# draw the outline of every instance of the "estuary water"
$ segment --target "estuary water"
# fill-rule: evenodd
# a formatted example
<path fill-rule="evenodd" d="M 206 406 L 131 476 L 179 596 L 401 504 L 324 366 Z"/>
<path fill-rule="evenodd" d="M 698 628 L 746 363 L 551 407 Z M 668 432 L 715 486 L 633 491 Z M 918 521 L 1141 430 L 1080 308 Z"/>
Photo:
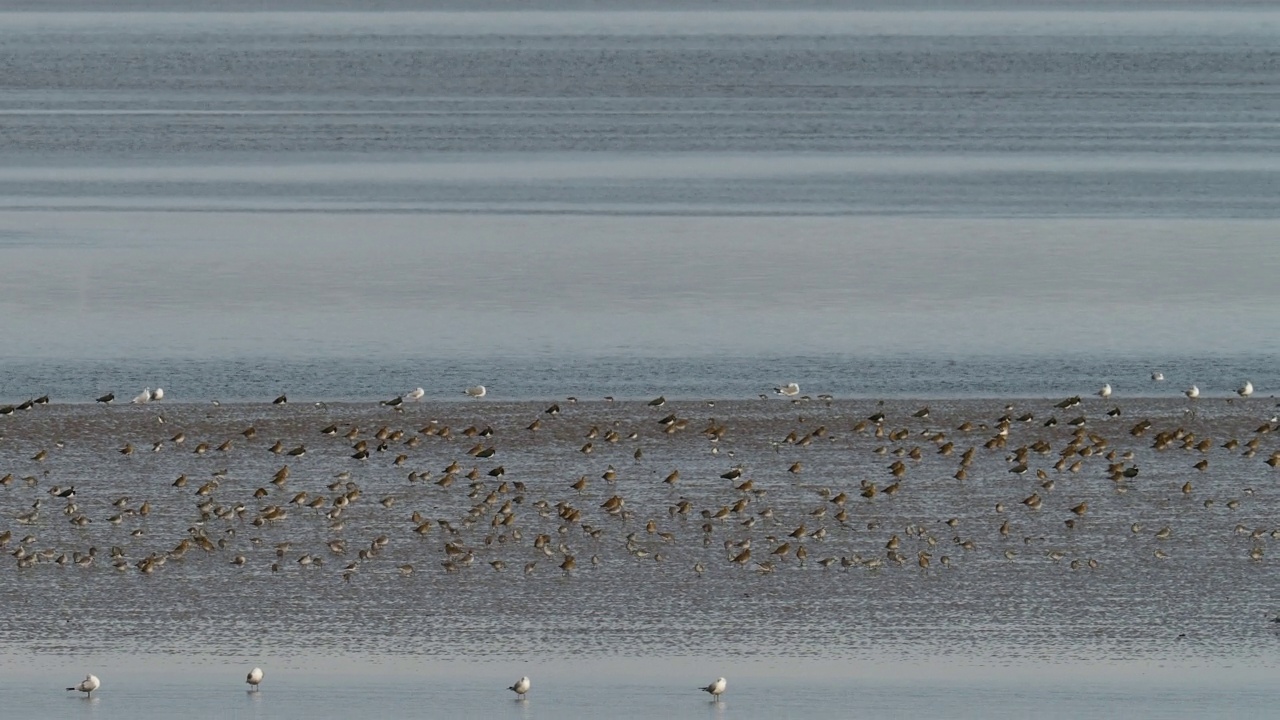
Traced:
<path fill-rule="evenodd" d="M 0 408 L 47 394 L 52 403 L 0 417 L 0 534 L 9 531 L 0 589 L 11 619 L 0 637 L 0 705 L 24 717 L 291 717 L 356 714 L 492 717 L 1198 717 L 1264 715 L 1277 701 L 1273 451 L 1280 353 L 1280 13 L 1263 5 L 943 9 L 594 9 L 319 11 L 283 4 L 200 12 L 140 1 L 113 13 L 67 2 L 0 13 Z M 1019 446 L 1072 447 L 1075 419 L 1093 435 L 1075 473 L 1044 459 L 1013 475 Z M 943 444 L 982 451 L 963 482 Z M 911 465 L 900 489 L 866 498 L 867 482 L 883 491 L 895 459 Z M 91 670 L 104 679 L 92 701 L 62 690 Z M 426 397 L 401 412 L 375 404 L 421 385 Z M 269 672 L 261 692 L 243 696 L 243 674 L 257 663 Z M 165 387 L 163 403 L 121 408 L 144 387 Z M 793 380 L 811 400 L 756 397 Z M 731 682 L 721 703 L 695 690 L 721 674 Z M 527 703 L 503 689 L 523 673 L 536 683 Z M 455 529 L 414 535 L 413 512 Z M 275 439 L 310 451 L 292 460 L 265 451 Z M 1141 468 L 1140 481 L 1116 484 L 1114 464 Z M 992 446 L 1003 416 L 1031 415 Z M 269 481 L 284 463 L 296 473 L 288 489 Z M 618 516 L 599 507 L 614 495 L 630 504 Z M 1169 432 L 1176 450 L 1152 449 L 1155 433 Z M 460 390 L 478 383 L 490 394 L 473 403 Z M 833 521 L 843 491 L 853 519 Z M 1047 509 L 1030 513 L 1020 501 L 1035 493 Z M 203 536 L 215 550 L 175 551 Z M 735 564 L 746 539 L 757 555 Z"/>
<path fill-rule="evenodd" d="M 113 388 L 162 384 L 186 399 L 256 397 L 287 390 L 318 398 L 361 398 L 423 385 L 443 396 L 480 381 L 507 398 L 673 391 L 693 396 L 747 397 L 793 378 L 824 392 L 871 395 L 1050 395 L 1113 380 L 1138 393 L 1151 370 L 1228 393 L 1247 375 L 1262 389 L 1277 386 L 1277 196 L 1280 192 L 1279 13 L 1259 9 L 1126 11 L 248 12 L 5 12 L 0 39 L 0 242 L 3 399 L 48 393 L 72 401 Z"/>

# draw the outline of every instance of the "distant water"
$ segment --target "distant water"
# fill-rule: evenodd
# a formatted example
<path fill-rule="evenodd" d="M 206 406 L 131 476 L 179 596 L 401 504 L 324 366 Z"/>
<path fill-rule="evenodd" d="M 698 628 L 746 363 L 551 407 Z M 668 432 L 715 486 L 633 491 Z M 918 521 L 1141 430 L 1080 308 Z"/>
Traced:
<path fill-rule="evenodd" d="M 321 398 L 355 398 L 425 385 L 441 392 L 482 381 L 507 398 L 656 392 L 739 397 L 796 378 L 816 392 L 881 395 L 1052 394 L 1112 380 L 1140 392 L 1178 392 L 1141 385 L 1149 369 L 1180 368 L 1171 377 L 1228 391 L 1248 375 L 1262 390 L 1277 387 L 1280 197 L 1280 12 L 1261 10 L 1144 11 L 467 12 L 323 13 L 6 13 L 0 35 L 0 158 L 0 320 L 3 399 L 48 392 L 70 399 L 121 386 L 168 384 L 190 399 L 260 396 L 286 389 Z"/>
<path fill-rule="evenodd" d="M 216 434 L 239 433 L 216 413 L 258 413 L 257 402 L 286 392 L 300 413 L 390 413 L 367 404 L 423 385 L 429 394 L 416 413 L 480 413 L 459 390 L 483 382 L 495 402 L 599 397 L 748 400 L 790 380 L 854 404 L 784 410 L 845 430 L 883 398 L 905 415 L 918 401 L 979 403 L 989 423 L 1008 400 L 1087 394 L 1109 381 L 1126 412 L 1160 412 L 1169 425 L 1183 421 L 1185 387 L 1199 384 L 1205 423 L 1230 410 L 1241 439 L 1272 414 L 1280 382 L 1280 13 L 1265 4 L 1218 9 L 871 10 L 635 10 L 447 11 L 307 12 L 178 11 L 160 2 L 130 0 L 128 14 L 65 1 L 0 14 L 0 406 L 49 393 L 55 407 L 0 418 L 0 471 L 38 483 L 0 490 L 0 532 L 54 484 L 79 483 L 97 524 L 85 531 L 66 525 L 51 501 L 32 547 L 128 544 L 133 559 L 183 535 L 196 518 L 180 494 L 154 539 L 128 540 L 105 522 L 114 494 L 159 495 L 195 456 L 176 452 L 117 469 L 116 434 L 91 457 L 67 437 L 83 418 L 131 418 L 148 448 L 158 425 L 145 409 L 62 406 L 163 385 L 173 402 L 156 410 Z M 961 575 L 939 595 L 919 595 L 913 566 L 869 594 L 805 574 L 830 602 L 804 604 L 778 576 L 750 576 L 753 598 L 697 593 L 656 569 L 639 595 L 605 577 L 591 585 L 591 612 L 550 574 L 517 604 L 565 598 L 554 618 L 497 626 L 469 611 L 496 602 L 486 583 L 442 585 L 435 571 L 413 576 L 439 606 L 377 591 L 394 573 L 353 594 L 326 582 L 269 611 L 263 635 L 247 587 L 219 588 L 226 557 L 186 565 L 171 603 L 134 604 L 151 578 L 99 564 L 92 576 L 41 566 L 58 584 L 31 589 L 4 558 L 0 589 L 17 618 L 2 634 L 0 706 L 25 716 L 297 718 L 363 712 L 481 717 L 939 717 L 1187 717 L 1263 715 L 1275 702 L 1268 559 L 1249 565 L 1229 536 L 1232 561 L 1177 554 L 1165 576 L 1147 553 L 1142 585 L 1108 561 L 1086 600 L 1047 560 L 1020 577 L 985 539 L 988 576 Z M 1230 532 L 1230 514 L 1182 517 L 1176 489 L 1190 463 L 1155 458 L 1140 459 L 1165 473 L 1124 502 L 1097 475 L 1085 482 L 1118 506 Z M 1231 454 L 1195 483 L 1226 500 L 1257 484 L 1249 522 L 1270 529 L 1276 504 L 1257 465 L 1275 446 L 1269 434 L 1256 461 Z M 571 475 L 601 473 L 576 427 L 563 438 L 572 455 L 523 455 L 551 501 Z M 721 625 L 691 628 L 703 646 L 675 651 L 670 629 L 635 602 L 689 603 Z M 868 446 L 852 468 L 848 449 L 829 448 L 827 484 L 853 484 L 884 467 Z M 988 513 L 1008 474 L 999 466 L 993 482 L 951 498 L 972 514 Z M 72 700 L 61 688 L 101 666 L 111 675 L 98 702 Z M 694 688 L 713 665 L 732 681 L 725 704 L 709 705 Z M 738 450 L 761 465 L 781 462 L 772 426 Z M 242 665 L 265 656 L 270 675 L 261 697 L 241 696 Z M 306 481 L 319 486 L 355 460 L 312 453 Z M 912 513 L 884 522 L 939 524 L 948 510 L 921 494 Z M 513 704 L 504 689 L 529 662 L 537 686 L 528 704 Z M 239 491 L 275 468 L 275 455 L 246 455 Z M 356 478 L 364 487 L 401 490 L 403 472 L 384 467 Z M 1104 551 L 1122 556 L 1134 542 L 1117 509 Z M 679 458 L 712 482 L 725 463 L 699 449 Z M 1249 586 L 1241 593 L 1167 596 L 1169 577 L 1181 588 Z M 299 548 L 330 537 L 324 524 L 299 522 Z M 1246 377 L 1258 388 L 1252 405 L 1222 403 Z M 506 404 L 508 439 L 537 411 Z M 623 629 L 618 650 L 585 633 L 611 623 Z M 741 611 L 760 624 L 764 649 L 732 622 Z M 404 630 L 344 645 L 337 630 Z M 786 510 L 799 518 L 817 497 L 799 493 Z M 29 458 L 46 446 L 59 458 L 43 467 Z M 841 542 L 875 544 L 858 525 Z"/>

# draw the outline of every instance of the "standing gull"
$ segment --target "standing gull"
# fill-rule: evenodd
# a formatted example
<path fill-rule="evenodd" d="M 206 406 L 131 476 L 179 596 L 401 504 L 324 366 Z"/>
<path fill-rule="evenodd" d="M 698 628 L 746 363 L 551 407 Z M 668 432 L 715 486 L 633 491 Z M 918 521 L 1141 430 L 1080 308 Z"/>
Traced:
<path fill-rule="evenodd" d="M 1197 399 L 1200 393 L 1199 389 L 1196 385 L 1192 385 L 1192 386 L 1183 392 L 1190 399 Z"/>
<path fill-rule="evenodd" d="M 84 680 L 76 686 L 67 688 L 67 691 L 77 691 L 86 693 L 86 698 L 91 698 L 93 691 L 97 690 L 100 686 L 100 682 L 98 678 L 92 674 L 88 674 Z"/>
<path fill-rule="evenodd" d="M 700 689 L 710 694 L 714 701 L 718 702 L 719 696 L 725 692 L 727 688 L 727 682 L 725 678 L 720 677 L 707 686 Z"/>
<path fill-rule="evenodd" d="M 136 396 L 131 401 L 132 404 L 145 404 L 151 402 L 152 396 L 150 388 L 148 386 L 143 392 Z"/>
<path fill-rule="evenodd" d="M 150 401 L 161 401 L 164 397 L 164 392 L 162 388 L 158 387 L 154 391 L 150 391 Z"/>
<path fill-rule="evenodd" d="M 777 394 L 789 397 L 793 397 L 799 394 L 800 390 L 799 386 L 795 381 L 781 387 L 775 387 L 773 391 Z"/>
<path fill-rule="evenodd" d="M 516 683 L 509 687 L 509 689 L 518 695 L 520 700 L 525 699 L 525 695 L 531 689 L 531 680 L 526 676 L 522 676 Z"/>
<path fill-rule="evenodd" d="M 463 393 L 473 398 L 483 398 L 487 393 L 487 389 L 482 385 L 478 385 L 466 388 Z"/>
<path fill-rule="evenodd" d="M 1247 398 L 1253 393 L 1254 389 L 1250 381 L 1246 380 L 1242 386 L 1236 391 L 1239 396 L 1243 398 Z"/>
<path fill-rule="evenodd" d="M 1105 399 L 1110 397 L 1112 393 L 1112 389 L 1109 383 L 1104 385 L 1095 393 L 1101 398 Z"/>
<path fill-rule="evenodd" d="M 264 675 L 263 670 L 258 667 L 254 667 L 248 674 L 246 678 L 246 683 L 250 685 L 252 690 L 256 691 L 263 679 Z"/>
<path fill-rule="evenodd" d="M 425 391 L 422 387 L 418 387 L 402 396 L 403 400 L 408 401 L 415 402 L 421 399 L 425 395 Z"/>

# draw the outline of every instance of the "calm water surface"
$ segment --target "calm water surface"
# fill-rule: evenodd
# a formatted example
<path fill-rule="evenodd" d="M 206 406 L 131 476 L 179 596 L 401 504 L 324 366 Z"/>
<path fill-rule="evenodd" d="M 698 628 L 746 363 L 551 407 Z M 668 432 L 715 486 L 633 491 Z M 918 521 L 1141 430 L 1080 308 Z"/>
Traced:
<path fill-rule="evenodd" d="M 49 393 L 54 404 L 0 419 L 0 527 L 14 548 L 102 554 L 90 568 L 0 563 L 0 589 L 11 620 L 0 635 L 0 705 L 24 717 L 290 717 L 368 713 L 481 717 L 1190 717 L 1264 715 L 1275 703 L 1274 540 L 1246 532 L 1274 529 L 1271 415 L 1280 381 L 1279 256 L 1280 14 L 1269 8 L 1173 11 L 1142 10 L 691 12 L 5 12 L 0 24 L 0 406 Z M 406 522 L 413 509 L 457 522 L 475 503 L 464 477 L 450 489 L 404 479 L 412 468 L 438 478 L 453 459 L 529 484 L 528 500 L 583 502 L 566 486 L 589 474 L 586 509 L 603 540 L 566 532 L 581 569 L 566 579 L 547 558 L 529 579 L 519 572 L 539 531 L 561 539 L 557 522 L 520 507 L 524 538 L 499 553 L 484 543 L 492 513 L 461 535 L 482 557 L 458 575 L 440 569 L 443 538 L 420 542 Z M 728 564 L 721 541 L 752 536 L 761 555 L 781 542 L 773 525 L 721 527 L 704 547 L 697 517 L 678 524 L 666 511 L 682 494 L 709 511 L 740 497 L 717 476 L 744 463 L 790 528 L 827 503 L 816 492 L 885 484 L 890 452 L 926 448 L 900 495 L 859 505 L 857 522 L 812 542 L 810 562 L 763 574 Z M 193 490 L 220 472 L 216 504 L 245 503 L 249 516 L 290 497 L 252 498 L 283 462 L 263 449 L 277 438 L 308 445 L 288 489 L 322 497 L 344 469 L 364 492 L 338 530 L 319 512 L 294 510 L 284 526 L 202 519 Z M 1006 472 L 1013 448 L 1045 436 L 1058 452 L 1076 414 L 1143 468 L 1142 481 L 1119 493 L 1099 455 L 1078 475 L 1061 473 L 1040 515 L 1017 503 L 1044 480 Z M 329 422 L 415 431 L 429 420 L 497 429 L 495 461 L 473 462 L 464 436 L 358 464 L 345 440 L 316 433 Z M 980 447 L 1009 400 L 1037 416 L 960 485 L 922 432 L 985 422 Z M 111 567 L 110 547 L 132 563 L 170 548 L 199 523 L 228 546 L 145 574 Z M 1124 432 L 1141 417 L 1212 440 L 1206 471 L 1192 469 L 1200 451 L 1158 451 Z M 938 541 L 912 536 L 905 568 L 820 570 L 820 556 L 882 556 L 888 536 L 911 526 Z M 622 526 L 599 510 L 610 464 L 637 516 Z M 100 408 L 87 403 L 108 390 L 123 398 L 161 384 L 171 397 L 165 406 Z M 840 399 L 833 405 L 755 400 L 788 380 Z M 892 442 L 851 429 L 880 408 L 912 434 Z M 1091 392 L 1109 381 L 1116 399 L 1062 412 L 1043 399 Z M 339 569 L 378 533 L 393 541 L 346 584 Z M 585 399 L 532 441 L 526 425 L 569 394 Z M 88 526 L 72 526 L 49 488 L 75 484 Z M 372 403 L 420 385 L 429 395 L 402 417 Z M 638 437 L 581 453 L 590 426 L 637 431 Z M 1009 560 L 993 508 L 1000 501 L 1021 510 Z M 61 690 L 92 669 L 105 683 L 91 703 Z M 714 419 L 733 423 L 719 456 L 697 432 Z M 240 679 L 253 663 L 269 670 L 262 694 L 244 696 Z M 528 703 L 515 703 L 503 688 L 525 672 L 536 682 Z M 1066 507 L 1090 499 L 1085 529 L 1065 535 Z M 727 699 L 715 706 L 691 688 L 729 676 Z M 781 442 L 790 429 L 832 431 L 805 449 Z M 655 421 L 674 406 L 691 426 L 667 437 Z M 599 401 L 662 395 L 674 402 L 661 410 Z M 460 389 L 485 383 L 494 402 L 461 403 Z M 1252 457 L 1221 447 L 1231 437 L 1259 442 Z M 1253 400 L 1225 402 L 1246 377 L 1258 388 Z M 1180 392 L 1195 382 L 1205 397 L 1193 415 Z M 156 505 L 145 523 L 111 503 Z M 675 539 L 655 542 L 643 526 L 651 515 Z M 271 573 L 275 545 L 288 541 L 285 573 Z M 193 445 L 230 439 L 235 448 L 195 455 Z M 328 565 L 304 573 L 294 561 L 316 552 Z M 921 574 L 914 553 L 929 547 L 936 565 Z M 483 563 L 505 552 L 512 567 L 498 574 Z M 676 466 L 686 475 L 678 491 L 660 482 Z M 959 536 L 977 538 L 974 552 L 946 548 Z M 282 409 L 263 405 L 282 391 L 295 401 Z M 325 548 L 335 538 L 352 545 L 346 558 Z M 36 525 L 17 522 L 41 499 Z M 635 531 L 649 556 L 625 547 Z M 926 402 L 935 420 L 910 418 Z"/>

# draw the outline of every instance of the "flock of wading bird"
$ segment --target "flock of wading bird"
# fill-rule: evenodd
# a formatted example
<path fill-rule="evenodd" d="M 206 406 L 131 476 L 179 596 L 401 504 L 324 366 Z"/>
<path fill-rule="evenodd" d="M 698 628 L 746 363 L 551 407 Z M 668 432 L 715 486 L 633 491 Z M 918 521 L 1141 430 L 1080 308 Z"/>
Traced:
<path fill-rule="evenodd" d="M 412 545 L 413 559 L 384 570 L 412 576 L 425 560 L 452 574 L 486 564 L 496 573 L 522 562 L 525 576 L 547 561 L 570 577 L 581 564 L 573 545 L 589 547 L 588 566 L 615 559 L 660 562 L 694 553 L 690 570 L 700 576 L 718 562 L 771 574 L 782 567 L 879 568 L 914 564 L 927 571 L 936 556 L 941 567 L 981 546 L 1000 548 L 1008 561 L 1021 554 L 1015 544 L 1021 520 L 1010 512 L 1058 511 L 1066 531 L 1083 532 L 1096 488 L 1066 482 L 1082 472 L 1105 475 L 1116 493 L 1127 493 L 1140 472 L 1133 449 L 1115 441 L 1120 407 L 1109 408 L 1096 425 L 1084 415 L 1061 421 L 1005 406 L 1002 416 L 941 427 L 926 406 L 891 418 L 880 402 L 869 416 L 836 415 L 840 428 L 819 424 L 807 409 L 832 405 L 830 396 L 809 398 L 792 383 L 774 389 L 801 412 L 790 428 L 766 428 L 769 452 L 754 448 L 757 465 L 781 457 L 787 474 L 726 462 L 717 478 L 704 471 L 691 483 L 675 468 L 639 481 L 610 463 L 599 476 L 548 477 L 545 470 L 512 480 L 499 460 L 499 433 L 487 424 L 456 430 L 435 419 L 419 427 L 396 427 L 394 420 L 425 395 L 421 388 L 362 410 L 361 418 L 378 418 L 376 430 L 341 421 L 307 429 L 303 437 L 270 442 L 251 424 L 229 437 L 187 438 L 187 430 L 167 430 L 136 446 L 130 440 L 115 450 L 124 457 L 182 447 L 186 458 L 247 452 L 277 458 L 278 468 L 257 482 L 230 482 L 226 467 L 201 480 L 182 474 L 165 491 L 142 481 L 128 494 L 80 507 L 85 485 L 40 487 L 46 476 L 9 472 L 0 477 L 0 489 L 13 486 L 43 489 L 34 502 L 9 517 L 16 526 L 0 529 L 0 541 L 23 571 L 43 564 L 88 568 L 103 564 L 97 544 L 70 550 L 42 546 L 37 531 L 62 521 L 81 532 L 70 537 L 86 542 L 95 527 L 106 529 L 110 568 L 152 575 L 169 563 L 182 563 L 191 550 L 241 568 L 250 564 L 251 549 L 271 547 L 263 536 L 288 524 L 290 513 L 329 538 L 307 548 L 297 538 L 275 543 L 269 570 L 279 573 L 290 561 L 307 570 L 340 563 L 340 578 L 349 582 L 396 541 Z M 908 475 L 925 462 L 926 452 L 944 462 L 958 457 L 948 483 L 990 483 L 1010 476 L 974 470 L 978 460 L 1000 458 L 1008 475 L 1035 477 L 1034 485 L 1006 485 L 1009 496 L 997 502 L 985 536 L 970 517 L 930 518 L 886 529 L 882 504 L 912 492 Z M 634 447 L 634 460 L 695 428 L 690 414 L 716 403 L 683 402 L 675 413 L 660 396 L 622 420 L 576 428 L 559 403 L 527 412 L 515 434 L 571 439 L 579 458 Z M 1159 453 L 1179 450 L 1199 458 L 1185 470 L 1207 471 L 1211 451 L 1257 457 L 1268 434 L 1280 427 L 1273 416 L 1245 437 L 1213 438 L 1182 424 L 1195 415 L 1188 410 L 1160 421 L 1141 418 L 1123 434 Z M 801 454 L 816 446 L 833 447 L 838 435 L 849 441 L 847 452 L 870 452 L 883 477 L 830 477 L 808 482 Z M 292 463 L 307 454 L 306 441 L 350 446 L 326 468 L 333 479 L 321 490 L 291 490 Z M 402 469 L 443 452 L 451 460 L 439 470 L 409 470 L 398 488 L 379 483 L 378 511 L 355 476 L 372 460 Z M 734 432 L 733 421 L 701 420 L 698 446 L 718 458 Z M 346 517 L 359 504 L 378 516 L 386 530 L 360 541 L 346 536 Z M 416 487 L 416 502 L 451 497 L 459 511 L 445 518 L 395 508 Z M 140 552 L 155 512 L 172 514 L 171 528 L 187 526 L 181 536 Z M 1248 558 L 1262 561 L 1267 538 L 1280 538 L 1280 529 L 1240 525 L 1233 532 L 1248 538 Z M 0 461 L 43 463 L 64 444 L 49 437 L 53 445 L 23 459 L 5 450 Z M 1166 541 L 1175 531 L 1168 523 L 1151 529 L 1135 521 L 1130 531 Z M 783 483 L 803 500 L 783 505 L 770 502 Z M 1098 568 L 1096 557 L 1073 557 L 1070 569 Z M 155 404 L 164 393 L 146 389 L 133 404 Z M 1057 402 L 1053 410 L 1068 411 L 1083 403 L 1079 395 Z M 861 552 L 841 553 L 832 549 L 854 539 L 862 541 Z M 1070 487 L 1075 499 L 1065 503 L 1053 496 L 1058 484 Z M 1055 563 L 1067 557 L 1066 550 L 1049 548 L 1043 554 Z M 28 411 L 49 402 L 44 396 L 14 408 Z M 1280 449 L 1260 462 L 1274 469 L 1280 464 Z M 462 391 L 476 400 L 487 395 L 482 385 Z M 1180 480 L 1184 498 L 1194 492 L 1191 478 Z M 1246 399 L 1254 390 L 1247 381 L 1236 393 Z M 1112 394 L 1108 384 L 1094 394 L 1106 401 Z M 1242 500 L 1229 496 L 1224 507 L 1234 511 Z M 1159 544 L 1151 554 L 1159 560 L 1170 556 Z M 1045 538 L 1023 535 L 1024 546 Z M 164 414 L 148 427 L 166 427 Z M 160 491 L 166 498 L 135 499 Z M 283 394 L 272 405 L 288 404 Z"/>

